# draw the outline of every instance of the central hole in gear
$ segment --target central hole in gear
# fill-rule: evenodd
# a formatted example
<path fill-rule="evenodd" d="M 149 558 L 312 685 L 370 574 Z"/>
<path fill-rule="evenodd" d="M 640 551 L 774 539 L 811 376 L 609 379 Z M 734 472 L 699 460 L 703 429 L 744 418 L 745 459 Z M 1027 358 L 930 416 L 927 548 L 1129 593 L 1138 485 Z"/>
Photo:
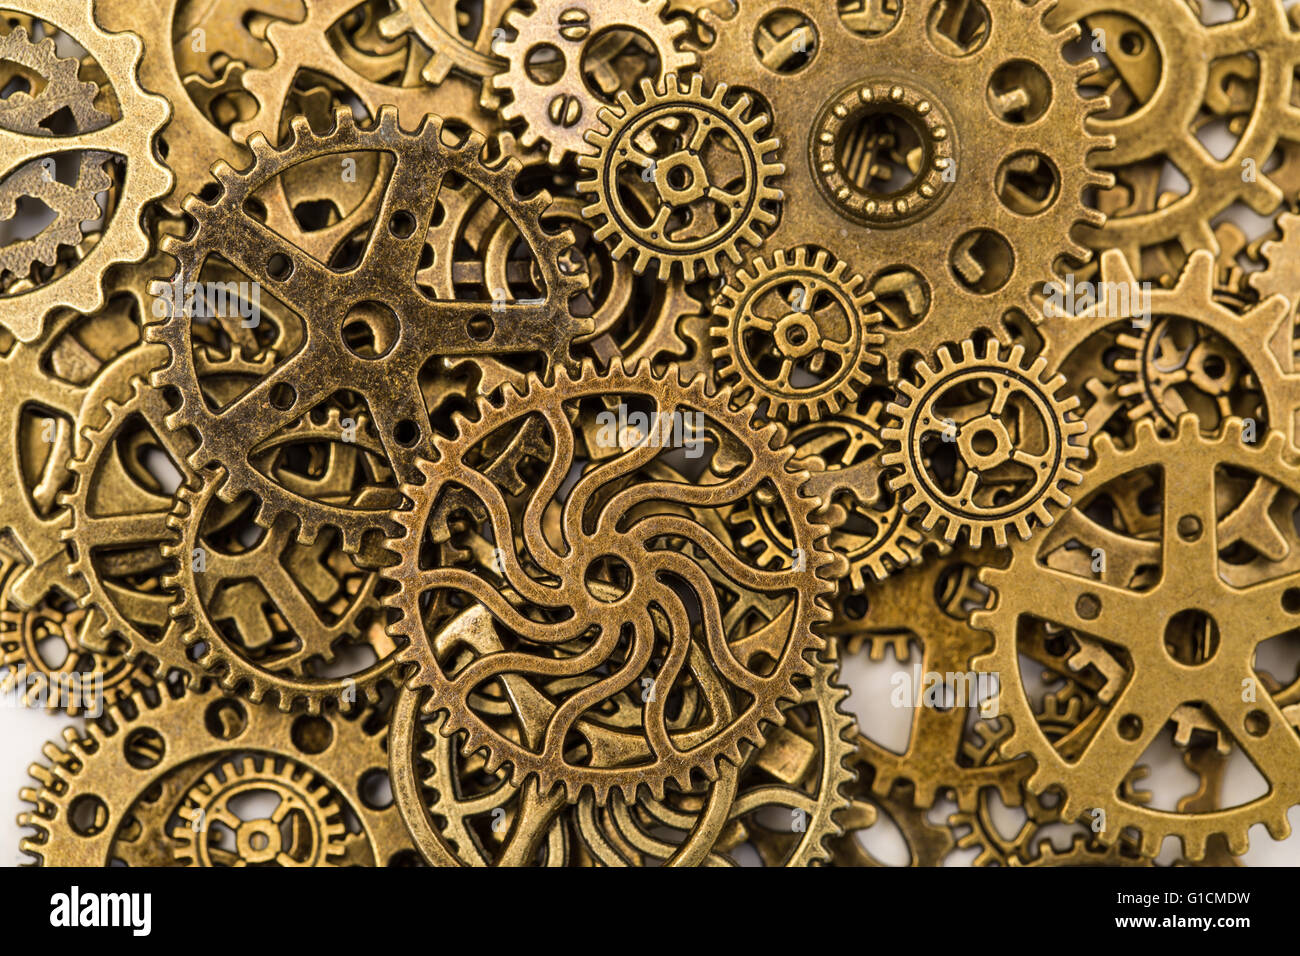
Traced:
<path fill-rule="evenodd" d="M 836 140 L 835 159 L 841 175 L 858 190 L 877 198 L 890 198 L 906 192 L 916 184 L 924 167 L 927 151 L 923 134 L 915 118 L 904 112 L 893 110 L 880 110 L 865 113 L 845 125 Z"/>
<path fill-rule="evenodd" d="M 978 454 L 984 456 L 990 455 L 997 449 L 998 445 L 997 438 L 993 432 L 984 428 L 978 432 L 972 437 L 971 444 L 971 448 Z"/>
<path fill-rule="evenodd" d="M 1220 632 L 1216 620 L 1205 612 L 1189 608 L 1172 616 L 1166 626 L 1163 642 L 1166 651 L 1172 659 L 1185 666 L 1197 666 L 1209 663 L 1217 653 L 1220 643 Z"/>
<path fill-rule="evenodd" d="M 600 602 L 612 603 L 621 599 L 631 590 L 633 577 L 631 569 L 622 559 L 612 555 L 603 555 L 590 562 L 584 573 L 584 584 L 589 593 Z"/>

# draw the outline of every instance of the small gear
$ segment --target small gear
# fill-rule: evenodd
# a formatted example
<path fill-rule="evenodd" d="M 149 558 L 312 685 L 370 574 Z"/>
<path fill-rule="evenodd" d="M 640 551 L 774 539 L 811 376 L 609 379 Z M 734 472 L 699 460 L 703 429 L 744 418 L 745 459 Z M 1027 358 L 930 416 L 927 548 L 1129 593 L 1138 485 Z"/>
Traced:
<path fill-rule="evenodd" d="M 991 531 L 996 545 L 1005 547 L 1009 528 L 1027 540 L 1035 519 L 1042 525 L 1052 524 L 1051 504 L 1064 508 L 1071 502 L 1065 486 L 1078 483 L 1081 476 L 1072 462 L 1086 458 L 1088 449 L 1075 441 L 1087 428 L 1071 414 L 1080 402 L 1076 397 L 1057 397 L 1066 384 L 1064 376 L 1048 377 L 1042 357 L 1028 362 L 1024 346 L 1014 345 L 1005 356 L 994 341 L 988 341 L 981 355 L 972 341 L 965 340 L 958 357 L 947 346 L 939 349 L 937 370 L 922 361 L 916 367 L 917 382 L 899 381 L 900 400 L 886 410 L 896 421 L 881 432 L 888 447 L 882 464 L 902 470 L 889 481 L 891 490 L 909 492 L 901 507 L 908 513 L 924 506 L 923 526 L 928 532 L 941 519 L 946 522 L 945 539 L 952 544 L 965 529 L 972 548 L 979 548 L 985 530 Z"/>
<path fill-rule="evenodd" d="M 598 4 L 588 0 L 540 0 L 529 14 L 516 9 L 505 13 L 505 24 L 517 33 L 514 39 L 497 42 L 493 49 L 506 61 L 505 69 L 492 78 L 492 85 L 498 92 L 510 92 L 514 98 L 500 108 L 505 121 L 523 120 L 526 125 L 519 141 L 527 149 L 543 138 L 549 145 L 548 160 L 557 166 L 568 154 L 590 154 L 594 145 L 583 137 L 618 90 L 616 86 L 599 96 L 585 75 L 600 43 L 615 29 L 645 38 L 658 64 L 659 75 L 646 78 L 646 83 L 674 76 L 695 66 L 697 54 L 677 48 L 687 28 L 681 20 L 666 21 L 663 16 L 668 0 L 627 0 L 617 5 Z M 546 70 L 545 83 L 532 79 L 535 70 Z"/>
<path fill-rule="evenodd" d="M 783 193 L 773 184 L 785 167 L 768 159 L 780 146 L 775 138 L 762 138 L 771 118 L 759 111 L 750 116 L 753 99 L 747 94 L 728 98 L 728 86 L 721 82 L 708 93 L 699 74 L 685 81 L 669 73 L 656 88 L 649 80 L 642 81 L 637 99 L 627 92 L 619 94 L 617 107 L 600 110 L 602 127 L 585 134 L 595 153 L 578 157 L 579 165 L 592 176 L 578 182 L 578 190 L 596 197 L 582 212 L 599 220 L 595 238 L 611 243 L 616 260 L 634 252 L 634 270 L 640 275 L 657 259 L 659 279 L 667 279 L 676 265 L 689 281 L 702 266 L 712 276 L 720 275 L 722 256 L 739 265 L 741 244 L 759 245 L 760 230 L 777 222 L 775 207 Z M 624 189 L 643 186 L 648 180 L 656 198 L 648 207 L 634 206 L 624 198 Z"/>
<path fill-rule="evenodd" d="M 795 424 L 833 414 L 852 402 L 871 377 L 870 369 L 883 361 L 877 348 L 885 337 L 870 328 L 882 320 L 880 314 L 869 308 L 874 299 L 860 275 L 848 275 L 845 261 L 833 261 L 824 250 L 800 248 L 790 253 L 778 249 L 771 264 L 760 257 L 725 286 L 714 303 L 713 354 L 719 382 L 733 384 L 738 397 L 766 406 L 768 415 Z"/>
<path fill-rule="evenodd" d="M 811 520 L 814 503 L 802 496 L 808 472 L 792 470 L 792 450 L 778 445 L 779 426 L 752 423 L 753 408 L 733 410 L 727 390 L 710 397 L 701 379 L 684 386 L 671 366 L 662 378 L 643 368 L 629 374 L 618 364 L 603 374 L 586 365 L 575 378 L 561 368 L 548 386 L 532 375 L 521 392 L 509 386 L 500 404 L 482 399 L 473 422 L 457 416 L 455 438 L 435 437 L 435 458 L 419 464 L 425 483 L 402 487 L 416 507 L 396 515 L 406 533 L 395 545 L 400 564 L 386 572 L 398 590 L 384 601 L 398 613 L 389 631 L 404 643 L 398 658 L 418 667 L 407 684 L 432 690 L 426 711 L 449 713 L 443 734 L 465 733 L 464 752 L 486 750 L 489 773 L 507 763 L 516 786 L 535 775 L 543 795 L 560 786 L 572 801 L 589 787 L 599 801 L 615 789 L 630 803 L 642 786 L 659 797 L 670 780 L 687 790 L 695 772 L 714 779 L 723 764 L 741 765 L 743 744 L 761 744 L 768 725 L 781 722 L 780 702 L 795 699 L 794 678 L 813 667 L 805 655 L 824 645 L 812 628 L 829 616 L 822 604 L 840 567 L 825 545 L 827 529 Z M 692 520 L 671 513 L 684 504 L 696 511 L 724 510 L 758 492 L 760 483 L 786 510 L 795 533 L 793 552 L 765 565 Z M 437 504 L 455 487 L 467 489 L 486 512 L 496 546 L 491 566 L 474 569 L 424 567 L 419 550 Z M 521 494 L 506 494 L 484 475 L 483 441 L 496 433 L 516 434 L 533 415 L 548 423 L 551 447 Z M 722 451 L 703 462 L 716 470 L 718 483 L 640 482 L 619 491 L 629 474 L 674 444 L 674 428 L 682 443 L 709 437 Z M 506 651 L 484 653 L 439 638 L 439 604 L 484 607 L 507 638 Z M 547 725 L 544 736 L 515 742 L 474 705 L 474 695 L 500 683 Z M 589 449 L 578 445 L 566 409 L 621 397 L 628 424 L 620 428 L 617 414 L 606 410 Z M 719 586 L 734 595 L 756 594 L 774 608 L 771 618 L 725 620 L 717 600 Z M 707 701 L 681 728 L 665 715 L 669 701 L 689 692 Z M 665 574 L 682 583 L 704 618 L 693 628 L 681 613 L 683 599 L 661 589 Z M 637 718 L 631 726 L 612 725 L 605 714 L 631 695 Z M 587 472 L 560 503 L 554 495 L 576 466 Z M 541 516 L 552 509 L 554 530 L 544 533 Z M 561 677 L 575 686 L 552 686 Z"/>
<path fill-rule="evenodd" d="M 309 867 L 338 865 L 346 853 L 346 830 L 341 809 L 327 785 L 318 781 L 313 771 L 296 761 L 257 754 L 231 756 L 212 769 L 184 795 L 178 814 L 182 820 L 170 831 L 176 860 L 185 866 L 258 866 Z M 243 817 L 231 805 L 254 796 L 269 796 L 276 801 L 265 816 Z"/>

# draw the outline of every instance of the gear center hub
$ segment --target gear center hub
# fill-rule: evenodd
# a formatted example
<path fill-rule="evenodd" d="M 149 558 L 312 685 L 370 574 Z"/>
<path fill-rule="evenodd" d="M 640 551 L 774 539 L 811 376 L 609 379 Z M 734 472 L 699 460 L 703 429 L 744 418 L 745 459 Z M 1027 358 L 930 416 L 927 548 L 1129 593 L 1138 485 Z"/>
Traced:
<path fill-rule="evenodd" d="M 852 220 L 882 227 L 900 226 L 920 219 L 935 209 L 955 180 L 956 141 L 952 121 L 945 108 L 934 96 L 914 85 L 885 80 L 865 80 L 845 88 L 825 104 L 815 120 L 810 143 L 810 161 L 815 182 L 835 209 Z M 895 175 L 882 183 L 882 172 L 892 164 L 901 164 L 902 183 Z"/>

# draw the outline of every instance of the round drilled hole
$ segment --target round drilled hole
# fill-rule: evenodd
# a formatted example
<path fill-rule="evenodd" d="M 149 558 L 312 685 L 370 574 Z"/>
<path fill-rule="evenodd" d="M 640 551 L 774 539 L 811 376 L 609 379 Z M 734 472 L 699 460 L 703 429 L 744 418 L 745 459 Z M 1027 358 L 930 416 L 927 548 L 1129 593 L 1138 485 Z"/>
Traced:
<path fill-rule="evenodd" d="M 284 281 L 292 275 L 294 268 L 293 260 L 281 253 L 276 253 L 267 261 L 267 274 L 276 281 Z"/>
<path fill-rule="evenodd" d="M 1251 736 L 1258 737 L 1264 736 L 1268 732 L 1270 725 L 1270 721 L 1268 715 L 1262 711 L 1257 709 L 1248 713 L 1244 719 L 1244 726 L 1246 730 Z"/>
<path fill-rule="evenodd" d="M 410 447 L 418 441 L 420 436 L 420 427 L 413 421 L 406 418 L 397 423 L 393 430 L 393 436 L 395 441 L 404 447 Z"/>
<path fill-rule="evenodd" d="M 1143 724 L 1141 718 L 1134 714 L 1128 714 L 1121 718 L 1117 726 L 1118 731 L 1121 737 L 1129 742 L 1138 739 L 1142 732 Z"/>
<path fill-rule="evenodd" d="M 395 237 L 404 239 L 410 237 L 415 229 L 415 219 L 412 214 L 404 210 L 399 210 L 393 214 L 389 222 L 389 230 Z"/>
<path fill-rule="evenodd" d="M 466 326 L 467 332 L 471 339 L 477 342 L 484 342 L 491 338 L 495 329 L 494 323 L 489 316 L 480 314 L 468 320 Z"/>
<path fill-rule="evenodd" d="M 1087 593 L 1079 596 L 1076 602 L 1075 610 L 1079 617 L 1085 620 L 1092 620 L 1098 617 L 1101 611 L 1101 601 L 1095 594 Z"/>
<path fill-rule="evenodd" d="M 544 42 L 535 45 L 528 50 L 524 59 L 524 70 L 530 80 L 540 86 L 548 86 L 557 82 L 563 76 L 566 61 L 560 49 L 552 44 Z"/>
<path fill-rule="evenodd" d="M 1177 531 L 1180 538 L 1186 542 L 1194 542 L 1200 538 L 1203 530 L 1201 521 L 1196 516 L 1190 515 L 1184 515 L 1177 521 Z"/>
<path fill-rule="evenodd" d="M 999 198 L 1005 207 L 1018 215 L 1031 216 L 1040 214 L 1052 207 L 1058 198 L 1060 189 L 1060 176 L 1055 166 L 1048 157 L 1038 151 L 1022 151 L 1014 154 L 1003 161 L 996 174 L 996 187 Z"/>
<path fill-rule="evenodd" d="M 939 0 L 931 7 L 927 21 L 927 36 L 936 49 L 948 56 L 961 57 L 969 56 L 982 48 L 988 37 L 991 21 L 987 8 L 980 0 Z"/>
<path fill-rule="evenodd" d="M 333 742 L 334 730 L 329 721 L 319 716 L 304 715 L 295 719 L 291 727 L 290 738 L 296 748 L 307 754 L 319 754 L 326 750 Z"/>
<path fill-rule="evenodd" d="M 204 724 L 210 735 L 218 739 L 226 741 L 233 740 L 242 734 L 248 725 L 248 714 L 241 702 L 229 699 L 213 701 L 206 709 L 204 715 Z"/>
<path fill-rule="evenodd" d="M 279 383 L 270 390 L 269 399 L 271 406 L 283 411 L 292 408 L 297 399 L 296 390 L 290 385 L 286 383 Z"/>
<path fill-rule="evenodd" d="M 107 806 L 103 800 L 94 794 L 82 794 L 71 801 L 68 811 L 68 822 L 73 831 L 81 836 L 93 836 L 103 831 L 107 827 L 109 815 Z"/>
<path fill-rule="evenodd" d="M 1292 614 L 1300 614 L 1300 588 L 1289 588 L 1283 594 L 1281 598 L 1281 605 L 1284 610 Z"/>
<path fill-rule="evenodd" d="M 1000 120 L 1015 125 L 1022 125 L 1032 123 L 1041 118 L 1051 105 L 1052 92 L 1050 79 L 1040 67 L 1028 60 L 1013 60 L 1002 65 L 991 76 L 986 91 L 989 107 Z"/>
<path fill-rule="evenodd" d="M 386 771 L 378 768 L 372 768 L 363 774 L 358 784 L 358 796 L 362 803 L 369 808 L 375 810 L 382 810 L 392 805 L 394 800 L 390 780 Z"/>
<path fill-rule="evenodd" d="M 978 294 L 991 294 L 1003 288 L 1009 282 L 1015 266 L 1014 255 L 1010 245 L 1004 237 L 998 233 L 987 229 L 978 229 L 967 233 L 957 241 L 950 254 L 950 266 L 959 283 L 972 292 Z"/>
<path fill-rule="evenodd" d="M 364 301 L 351 307 L 344 317 L 341 332 L 342 339 L 346 348 L 359 358 L 370 360 L 381 358 L 390 352 L 398 337 L 399 323 L 397 316 L 387 305 L 376 301 Z"/>

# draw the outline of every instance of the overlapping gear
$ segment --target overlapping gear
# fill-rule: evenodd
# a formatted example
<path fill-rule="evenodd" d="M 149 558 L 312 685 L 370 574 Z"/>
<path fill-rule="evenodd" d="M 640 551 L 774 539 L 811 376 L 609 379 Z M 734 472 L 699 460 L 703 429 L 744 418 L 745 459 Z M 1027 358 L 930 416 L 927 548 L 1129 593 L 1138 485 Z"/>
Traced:
<path fill-rule="evenodd" d="M 1256 823 L 1281 840 L 1300 795 L 1300 373 L 1297 369 L 1300 120 L 1288 92 L 1300 57 L 1300 19 L 1279 0 L 1235 1 L 1218 17 L 1193 0 L 705 0 L 213 0 L 0 0 L 0 383 L 5 384 L 0 485 L 0 693 L 83 721 L 32 766 L 21 848 L 39 865 L 838 866 L 1236 864 Z M 1187 769 L 1179 795 L 1151 777 L 1168 763 Z"/>

